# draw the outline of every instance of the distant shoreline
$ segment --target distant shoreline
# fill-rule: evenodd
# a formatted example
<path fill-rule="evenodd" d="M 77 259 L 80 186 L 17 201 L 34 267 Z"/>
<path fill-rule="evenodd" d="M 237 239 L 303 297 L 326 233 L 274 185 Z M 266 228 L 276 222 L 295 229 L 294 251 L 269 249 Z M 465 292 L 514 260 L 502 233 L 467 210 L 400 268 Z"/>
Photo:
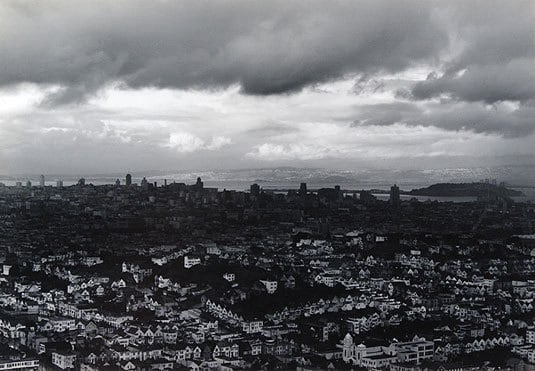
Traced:
<path fill-rule="evenodd" d="M 520 197 L 525 196 L 524 193 L 518 190 L 510 189 L 503 185 L 498 185 L 490 183 L 474 182 L 476 183 L 438 183 L 424 188 L 414 189 L 408 192 L 401 192 L 408 195 L 425 196 L 458 197 L 485 197 L 490 193 L 506 197 Z"/>

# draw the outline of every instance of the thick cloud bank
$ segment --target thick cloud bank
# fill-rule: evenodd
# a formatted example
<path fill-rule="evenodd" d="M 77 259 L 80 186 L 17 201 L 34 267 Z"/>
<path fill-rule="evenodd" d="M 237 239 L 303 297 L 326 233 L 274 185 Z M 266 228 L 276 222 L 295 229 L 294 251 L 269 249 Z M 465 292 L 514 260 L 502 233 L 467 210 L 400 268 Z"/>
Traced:
<path fill-rule="evenodd" d="M 308 161 L 346 159 L 415 156 L 465 156 L 534 155 L 535 142 L 535 2 L 531 0 L 408 1 L 400 0 L 307 0 L 149 1 L 145 0 L 83 1 L 57 0 L 5 0 L 0 2 L 0 166 L 11 169 L 41 168 L 54 161 L 60 170 L 72 163 L 72 168 L 88 168 L 87 156 L 64 155 L 86 151 L 102 157 L 99 163 L 125 168 L 131 164 L 145 168 L 173 167 L 177 158 L 188 159 L 188 166 L 255 166 L 269 160 Z"/>
<path fill-rule="evenodd" d="M 217 88 L 239 83 L 246 94 L 275 94 L 296 91 L 305 86 L 356 72 L 400 71 L 414 64 L 434 61 L 448 44 L 447 32 L 430 3 L 399 1 L 307 1 L 299 2 L 277 1 L 229 1 L 219 2 L 197 1 L 96 1 L 4 1 L 0 3 L 0 55 L 0 84 L 27 82 L 58 84 L 64 88 L 51 97 L 51 104 L 79 100 L 111 81 L 120 80 L 132 87 Z"/>

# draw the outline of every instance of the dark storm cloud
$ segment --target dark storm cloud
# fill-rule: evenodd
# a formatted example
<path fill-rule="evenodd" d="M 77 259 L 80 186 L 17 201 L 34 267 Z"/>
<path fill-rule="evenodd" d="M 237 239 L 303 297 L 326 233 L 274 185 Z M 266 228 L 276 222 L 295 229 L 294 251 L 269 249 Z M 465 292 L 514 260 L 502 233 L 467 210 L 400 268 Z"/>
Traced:
<path fill-rule="evenodd" d="M 376 79 L 365 74 L 359 77 L 355 83 L 353 88 L 353 92 L 358 95 L 363 94 L 372 94 L 383 91 L 385 87 L 385 83 Z"/>
<path fill-rule="evenodd" d="M 386 126 L 398 123 L 495 134 L 516 138 L 534 131 L 535 71 L 535 4 L 533 0 L 491 1 L 406 1 L 398 0 L 340 1 L 262 1 L 147 1 L 143 0 L 85 1 L 45 0 L 39 1 L 0 1 L 0 87 L 26 82 L 56 86 L 56 90 L 45 97 L 40 108 L 53 115 L 57 114 L 57 105 L 85 102 L 87 98 L 112 83 L 136 89 L 147 87 L 179 89 L 218 89 L 237 84 L 243 93 L 257 96 L 290 93 L 337 78 L 358 76 L 353 89 L 357 100 L 393 90 L 388 80 L 398 78 L 397 92 L 392 103 L 360 106 L 354 116 L 352 107 L 331 114 L 354 122 L 352 126 Z M 297 125 L 285 118 L 284 124 L 270 123 L 243 132 L 251 138 L 298 131 Z M 391 75 L 412 68 L 425 71 L 436 70 L 428 79 L 413 82 L 414 77 Z M 191 121 L 186 113 L 175 113 L 167 121 Z M 137 112 L 120 112 L 124 119 L 135 120 Z M 163 112 L 152 112 L 150 119 L 165 119 Z M 316 96 L 310 96 L 309 107 L 317 106 Z M 501 106 L 503 101 L 514 102 L 508 109 Z M 280 102 L 272 105 L 273 110 L 284 107 Z M 204 123 L 203 111 L 196 120 Z M 285 110 L 299 110 L 298 104 Z"/>
<path fill-rule="evenodd" d="M 396 102 L 389 104 L 366 105 L 358 107 L 357 118 L 350 124 L 354 127 L 363 126 L 389 126 L 395 124 L 403 124 L 411 126 L 432 126 L 447 130 L 498 134 L 510 138 L 523 136 L 531 134 L 535 131 L 535 104 L 528 102 L 512 109 L 506 107 L 492 106 L 486 106 L 476 103 L 455 102 L 441 103 L 430 103 L 422 105 L 411 103 Z"/>
<path fill-rule="evenodd" d="M 457 54 L 447 60 L 442 76 L 438 78 L 430 78 L 415 85 L 412 91 L 412 96 L 417 99 L 426 99 L 438 96 L 448 96 L 454 99 L 474 102 L 478 101 L 489 103 L 504 101 L 523 101 L 535 98 L 535 2 L 531 0 L 523 1 L 485 1 L 454 2 L 455 6 L 450 5 L 448 9 L 451 38 L 457 39 L 462 48 Z"/>
<path fill-rule="evenodd" d="M 406 123 L 412 125 L 434 126 L 451 130 L 464 130 L 479 133 L 493 133 L 502 135 L 508 137 L 520 137 L 531 134 L 535 131 L 535 107 L 527 105 L 523 105 L 518 108 L 511 111 L 494 107 L 486 107 L 478 104 L 470 103 L 462 103 L 449 105 L 444 104 L 430 107 L 419 116 L 409 118 Z"/>
<path fill-rule="evenodd" d="M 426 80 L 416 84 L 411 92 L 415 99 L 426 99 L 446 94 L 454 99 L 466 101 L 482 101 L 486 103 L 493 103 L 501 101 L 522 101 L 531 99 L 535 97 L 535 61 L 527 59 L 513 60 L 505 66 L 501 65 L 470 66 L 465 72 L 459 75 L 448 73 L 438 78 L 432 76 Z"/>
<path fill-rule="evenodd" d="M 134 88 L 150 86 L 176 88 L 218 88 L 240 83 L 244 93 L 260 95 L 284 93 L 298 90 L 307 85 L 340 77 L 347 73 L 398 72 L 416 63 L 431 62 L 448 44 L 447 31 L 437 19 L 431 3 L 408 1 L 314 1 L 298 2 L 276 1 L 232 1 L 218 2 L 196 1 L 42 1 L 4 1 L 0 3 L 0 55 L 0 85 L 24 82 L 61 85 L 61 89 L 47 98 L 46 104 L 77 102 L 112 81 L 121 81 Z"/>
<path fill-rule="evenodd" d="M 462 41 L 464 46 L 458 55 L 449 64 L 450 71 L 459 70 L 472 65 L 504 65 L 513 60 L 526 58 L 531 59 L 535 57 L 535 3 L 531 0 L 514 0 L 510 1 L 492 0 L 452 1 L 449 7 L 449 18 L 451 34 Z"/>

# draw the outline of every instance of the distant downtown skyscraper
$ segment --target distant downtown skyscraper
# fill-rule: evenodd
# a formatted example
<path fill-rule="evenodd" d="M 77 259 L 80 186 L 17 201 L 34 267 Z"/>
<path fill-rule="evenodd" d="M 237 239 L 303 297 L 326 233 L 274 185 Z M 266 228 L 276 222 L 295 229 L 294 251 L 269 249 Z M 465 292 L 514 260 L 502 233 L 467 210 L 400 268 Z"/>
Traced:
<path fill-rule="evenodd" d="M 44 187 L 45 185 L 45 177 L 44 175 L 40 175 L 40 181 L 39 183 L 40 187 Z"/>
<path fill-rule="evenodd" d="M 307 184 L 305 183 L 301 183 L 300 186 L 299 193 L 301 196 L 305 196 L 307 193 Z"/>
<path fill-rule="evenodd" d="M 399 208 L 400 204 L 400 192 L 399 188 L 395 183 L 391 188 L 390 193 L 390 197 L 389 201 L 393 208 L 395 209 Z"/>
<path fill-rule="evenodd" d="M 126 186 L 130 186 L 132 183 L 132 178 L 131 174 L 127 174 L 126 177 L 126 178 L 125 182 Z"/>

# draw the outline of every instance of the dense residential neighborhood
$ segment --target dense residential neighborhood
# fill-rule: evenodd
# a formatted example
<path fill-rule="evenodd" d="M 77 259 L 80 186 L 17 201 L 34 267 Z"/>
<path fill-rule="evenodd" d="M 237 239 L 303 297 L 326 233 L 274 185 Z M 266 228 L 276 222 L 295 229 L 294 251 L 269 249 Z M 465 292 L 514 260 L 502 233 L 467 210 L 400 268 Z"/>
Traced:
<path fill-rule="evenodd" d="M 384 369 L 393 371 L 506 369 L 535 370 L 535 233 L 535 204 L 513 201 L 498 191 L 470 202 L 442 202 L 403 198 L 395 185 L 386 201 L 367 191 L 347 191 L 338 187 L 309 190 L 304 182 L 299 190 L 268 191 L 255 184 L 246 192 L 205 187 L 200 177 L 194 184 L 142 182 L 138 185 L 127 182 L 94 186 L 81 179 L 77 185 L 62 187 L 22 185 L 0 186 L 0 370 L 195 370 L 288 369 L 297 370 L 340 369 Z"/>

